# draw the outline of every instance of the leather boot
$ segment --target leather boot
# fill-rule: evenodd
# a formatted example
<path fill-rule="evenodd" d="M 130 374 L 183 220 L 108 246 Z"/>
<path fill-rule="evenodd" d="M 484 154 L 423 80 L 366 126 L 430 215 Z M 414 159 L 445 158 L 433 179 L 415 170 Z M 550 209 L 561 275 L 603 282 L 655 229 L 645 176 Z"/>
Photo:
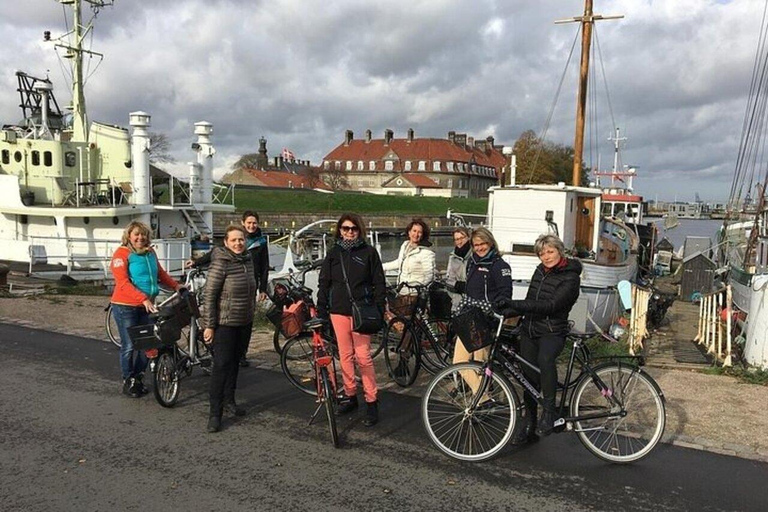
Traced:
<path fill-rule="evenodd" d="M 554 399 L 544 399 L 543 410 L 541 418 L 536 429 L 536 433 L 540 436 L 547 436 L 552 433 L 554 427 L 554 423 L 558 418 Z"/>
<path fill-rule="evenodd" d="M 347 414 L 357 409 L 358 405 L 358 400 L 356 395 L 354 396 L 346 396 L 340 400 L 336 413 L 338 415 L 342 415 Z"/>
<path fill-rule="evenodd" d="M 363 424 L 367 427 L 374 426 L 378 421 L 378 400 L 373 402 L 366 402 L 367 407 L 366 414 L 363 420 Z"/>
<path fill-rule="evenodd" d="M 209 418 L 207 426 L 207 433 L 215 433 L 220 431 L 221 427 L 221 416 L 212 415 Z"/>
<path fill-rule="evenodd" d="M 242 408 L 237 405 L 233 399 L 226 402 L 223 407 L 223 411 L 233 416 L 241 417 L 246 415 L 246 411 Z"/>
<path fill-rule="evenodd" d="M 513 437 L 512 442 L 515 445 L 522 445 L 537 442 L 540 437 L 536 434 L 537 420 L 537 405 L 535 400 L 531 406 L 526 400 L 526 417 Z"/>

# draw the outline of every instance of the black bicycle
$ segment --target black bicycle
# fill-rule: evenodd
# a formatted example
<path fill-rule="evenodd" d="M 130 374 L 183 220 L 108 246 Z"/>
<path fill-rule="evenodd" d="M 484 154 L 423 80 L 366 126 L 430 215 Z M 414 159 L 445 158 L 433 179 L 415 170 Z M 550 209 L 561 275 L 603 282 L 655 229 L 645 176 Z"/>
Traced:
<path fill-rule="evenodd" d="M 399 293 L 404 287 L 414 291 L 413 295 L 405 295 L 407 305 L 394 309 L 396 314 L 385 327 L 381 344 L 384 348 L 385 360 L 389 375 L 399 385 L 405 387 L 410 386 L 415 381 L 422 366 L 432 375 L 451 362 L 455 337 L 448 315 L 436 315 L 429 312 L 430 293 L 441 286 L 438 282 L 430 286 L 402 284 L 395 289 Z"/>
<path fill-rule="evenodd" d="M 647 456 L 661 439 L 665 428 L 665 398 L 657 383 L 641 367 L 643 359 L 631 356 L 615 356 L 592 366 L 585 342 L 591 335 L 574 335 L 572 349 L 560 398 L 554 432 L 572 431 L 576 433 L 584 446 L 597 457 L 615 463 L 629 463 Z M 444 453 L 459 460 L 478 461 L 487 459 L 498 453 L 511 438 L 521 413 L 520 398 L 509 378 L 529 391 L 541 406 L 542 394 L 523 374 L 523 366 L 539 371 L 534 365 L 517 354 L 511 342 L 500 335 L 504 317 L 493 314 L 498 322 L 488 363 L 469 362 L 450 366 L 437 373 L 427 387 L 421 407 L 423 424 L 431 441 Z M 577 363 L 581 376 L 571 385 Z"/>

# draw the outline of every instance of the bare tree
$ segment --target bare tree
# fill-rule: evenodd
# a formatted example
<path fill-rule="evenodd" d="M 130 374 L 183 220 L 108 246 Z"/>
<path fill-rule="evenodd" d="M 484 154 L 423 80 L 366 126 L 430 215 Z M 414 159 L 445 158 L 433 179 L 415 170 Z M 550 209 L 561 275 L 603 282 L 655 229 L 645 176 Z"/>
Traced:
<path fill-rule="evenodd" d="M 251 168 L 258 169 L 258 163 L 259 153 L 251 153 L 243 155 L 234 163 L 232 167 L 235 171 L 243 168 Z"/>
<path fill-rule="evenodd" d="M 150 132 L 149 135 L 150 146 L 149 151 L 149 161 L 154 164 L 167 163 L 175 163 L 176 161 L 170 152 L 170 142 L 167 134 Z"/>
<path fill-rule="evenodd" d="M 331 166 L 329 169 L 323 171 L 322 174 L 325 183 L 334 191 L 349 187 L 349 177 L 348 172 L 340 167 Z"/>
<path fill-rule="evenodd" d="M 302 174 L 306 177 L 307 181 L 307 185 L 311 188 L 315 188 L 323 182 L 323 173 L 322 168 L 318 166 L 319 167 L 309 167 L 304 170 Z"/>

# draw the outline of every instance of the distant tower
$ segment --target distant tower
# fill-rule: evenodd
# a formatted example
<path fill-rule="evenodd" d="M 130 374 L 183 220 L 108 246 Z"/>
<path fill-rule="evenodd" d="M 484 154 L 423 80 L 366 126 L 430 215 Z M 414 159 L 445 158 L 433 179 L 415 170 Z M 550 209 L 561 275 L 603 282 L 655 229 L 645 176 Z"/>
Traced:
<path fill-rule="evenodd" d="M 267 147 L 266 148 L 267 140 L 262 136 L 259 140 L 259 147 L 257 159 L 257 169 L 263 170 L 267 168 L 268 164 Z"/>

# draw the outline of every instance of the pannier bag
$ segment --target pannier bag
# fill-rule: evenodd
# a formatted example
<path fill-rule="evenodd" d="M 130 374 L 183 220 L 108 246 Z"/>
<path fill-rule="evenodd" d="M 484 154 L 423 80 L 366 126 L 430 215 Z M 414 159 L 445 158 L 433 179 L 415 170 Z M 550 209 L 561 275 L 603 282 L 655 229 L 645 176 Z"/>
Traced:
<path fill-rule="evenodd" d="M 299 335 L 303 330 L 304 323 L 308 321 L 310 316 L 308 308 L 303 301 L 298 301 L 284 308 L 278 306 L 274 306 L 266 313 L 267 317 L 275 326 L 279 328 L 282 335 L 286 338 L 290 338 Z"/>
<path fill-rule="evenodd" d="M 483 311 L 474 307 L 464 309 L 458 314 L 454 318 L 452 323 L 454 330 L 468 352 L 473 352 L 483 348 L 489 345 L 493 342 L 493 327 L 490 319 Z"/>
<path fill-rule="evenodd" d="M 441 320 L 449 320 L 451 317 L 451 310 L 453 305 L 451 296 L 444 288 L 432 288 L 429 292 L 429 313 L 431 318 Z"/>
<path fill-rule="evenodd" d="M 268 282 L 267 289 L 267 295 L 274 304 L 280 307 L 291 304 L 293 301 L 290 297 L 291 282 L 286 278 L 274 278 Z"/>

